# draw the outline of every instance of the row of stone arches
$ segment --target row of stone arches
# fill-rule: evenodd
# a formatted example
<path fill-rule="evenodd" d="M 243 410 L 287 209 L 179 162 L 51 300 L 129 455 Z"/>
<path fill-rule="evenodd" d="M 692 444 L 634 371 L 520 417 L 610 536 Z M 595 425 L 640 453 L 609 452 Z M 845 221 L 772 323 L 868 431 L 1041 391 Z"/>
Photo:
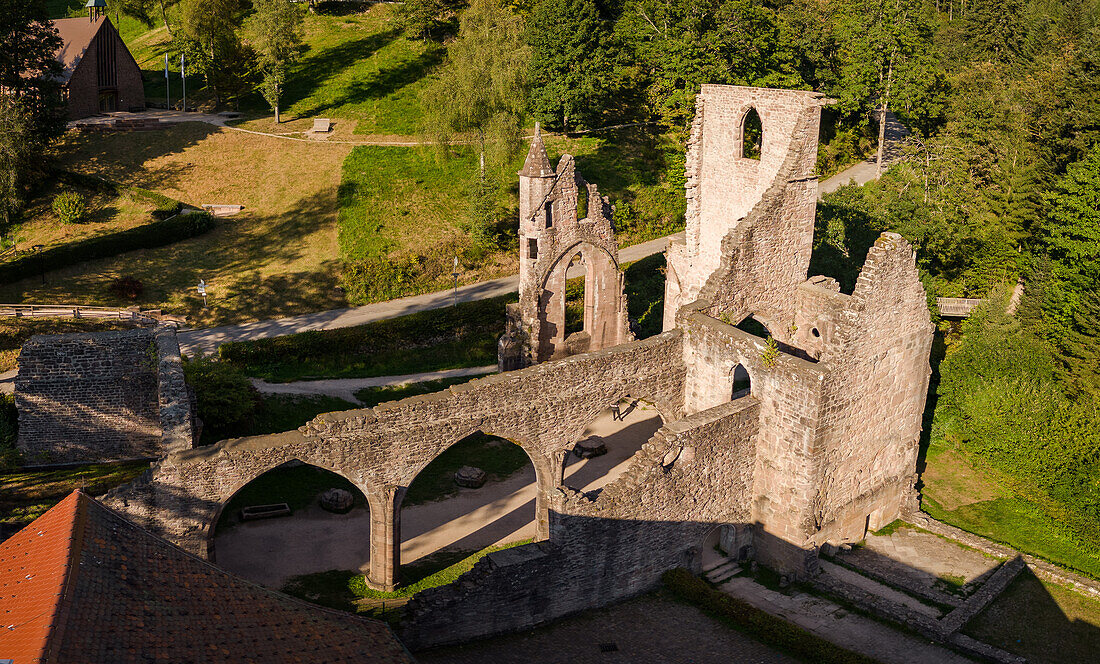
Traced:
<path fill-rule="evenodd" d="M 566 448 L 549 460 L 534 446 L 478 430 L 456 441 L 416 471 L 410 485 L 388 495 L 357 480 L 354 474 L 294 459 L 263 471 L 232 491 L 219 505 L 206 536 L 208 557 L 230 571 L 263 584 L 278 587 L 294 576 L 340 570 L 362 571 L 378 588 L 391 589 L 403 574 L 415 580 L 474 551 L 511 542 L 548 538 L 548 513 L 544 498 L 558 485 L 596 493 L 627 469 L 631 458 L 665 421 L 652 404 L 627 397 L 604 409 L 579 432 L 578 443 L 598 435 L 607 451 L 598 457 L 584 458 Z M 282 496 L 270 488 L 281 483 L 293 494 L 304 486 L 318 492 L 327 485 L 353 492 L 354 504 L 345 514 L 327 514 L 314 502 L 303 506 L 299 498 L 295 513 L 288 518 L 241 522 L 238 513 L 251 496 Z M 441 481 L 445 485 L 473 448 L 483 466 L 499 457 L 511 457 L 503 477 L 476 490 L 459 490 L 441 500 L 431 500 Z M 523 464 L 515 464 L 517 453 Z"/>

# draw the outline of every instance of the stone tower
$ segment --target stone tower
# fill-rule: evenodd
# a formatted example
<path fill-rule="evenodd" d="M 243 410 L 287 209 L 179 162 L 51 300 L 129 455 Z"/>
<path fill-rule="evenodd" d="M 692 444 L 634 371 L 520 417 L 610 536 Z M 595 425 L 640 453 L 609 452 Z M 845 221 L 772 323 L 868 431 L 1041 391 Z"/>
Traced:
<path fill-rule="evenodd" d="M 603 196 L 576 171 L 574 157 L 564 154 L 555 169 L 551 167 L 542 139 L 541 129 L 537 126 L 523 169 L 519 173 L 519 236 L 520 263 L 519 304 L 509 306 L 507 330 L 499 345 L 498 359 L 501 370 L 511 370 L 550 359 L 609 347 L 634 339 L 629 327 L 622 275 L 619 269 L 617 243 L 611 221 L 613 208 Z M 566 280 L 584 277 L 583 311 L 580 329 L 570 332 L 567 326 Z"/>

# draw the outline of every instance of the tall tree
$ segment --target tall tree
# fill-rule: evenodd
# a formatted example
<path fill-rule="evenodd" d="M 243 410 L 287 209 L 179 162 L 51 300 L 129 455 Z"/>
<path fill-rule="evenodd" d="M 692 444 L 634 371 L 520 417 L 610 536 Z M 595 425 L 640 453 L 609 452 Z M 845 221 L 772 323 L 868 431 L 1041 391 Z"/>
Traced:
<path fill-rule="evenodd" d="M 241 42 L 238 31 L 242 8 L 241 0 L 182 0 L 180 7 L 182 48 L 190 63 L 191 71 L 202 74 L 213 94 L 217 105 L 225 96 L 241 92 L 251 69 L 251 55 Z"/>
<path fill-rule="evenodd" d="M 605 47 L 609 34 L 593 0 L 542 0 L 535 8 L 528 22 L 527 40 L 532 52 L 530 67 L 531 108 L 536 117 L 548 125 L 564 127 L 590 124 L 602 109 L 602 98 L 606 95 L 610 58 Z"/>
<path fill-rule="evenodd" d="M 274 111 L 276 124 L 280 122 L 280 101 L 287 72 L 300 55 L 302 44 L 300 31 L 301 17 L 297 8 L 290 0 L 254 0 L 253 5 L 255 12 L 250 19 L 249 27 L 252 32 L 260 70 L 262 77 L 261 92 Z"/>
<path fill-rule="evenodd" d="M 457 134 L 471 134 L 492 165 L 501 167 L 519 148 L 520 123 L 527 103 L 527 68 L 529 52 L 523 38 L 524 30 L 522 20 L 498 0 L 473 0 L 460 19 L 459 35 L 448 49 L 448 56 L 438 75 L 422 92 L 423 131 L 432 141 L 445 148 Z"/>
<path fill-rule="evenodd" d="M 29 145 L 33 143 L 30 136 L 30 123 L 17 98 L 13 95 L 0 92 L 0 219 L 4 223 L 0 228 L 0 232 L 7 233 L 11 227 L 14 215 L 22 205 L 25 172 L 29 161 Z"/>
<path fill-rule="evenodd" d="M 855 114 L 870 106 L 874 110 L 879 126 L 878 168 L 881 173 L 885 136 L 886 115 L 898 102 L 916 110 L 914 116 L 928 115 L 923 102 L 936 97 L 941 75 L 932 54 L 931 20 L 925 4 L 919 0 L 845 0 L 836 6 L 844 17 L 842 21 L 842 79 L 838 91 L 842 107 L 847 112 Z"/>
<path fill-rule="evenodd" d="M 55 55 L 62 46 L 61 40 L 51 23 L 43 0 L 0 0 L 0 90 L 17 98 L 30 123 L 31 135 L 39 142 L 45 142 L 60 135 L 65 129 L 64 107 L 61 95 L 60 79 L 62 68 Z"/>

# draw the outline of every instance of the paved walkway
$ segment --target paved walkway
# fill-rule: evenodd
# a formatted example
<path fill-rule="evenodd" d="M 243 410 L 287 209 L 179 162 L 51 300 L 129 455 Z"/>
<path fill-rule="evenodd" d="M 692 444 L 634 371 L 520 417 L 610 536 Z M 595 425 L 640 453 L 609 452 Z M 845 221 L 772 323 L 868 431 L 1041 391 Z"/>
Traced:
<path fill-rule="evenodd" d="M 870 158 L 852 166 L 821 182 L 819 186 L 819 199 L 825 194 L 830 193 L 842 186 L 852 184 L 862 185 L 878 178 L 877 151 Z M 902 125 L 892 113 L 887 113 L 884 154 L 884 168 L 900 160 L 903 155 L 902 139 L 909 135 L 909 130 Z"/>
<path fill-rule="evenodd" d="M 182 352 L 192 355 L 200 353 L 213 353 L 221 343 L 275 337 L 312 330 L 323 330 L 357 326 L 371 322 L 449 306 L 454 302 L 470 302 L 509 294 L 518 291 L 518 274 L 458 287 L 456 298 L 454 289 L 413 296 L 346 309 L 339 309 L 278 319 L 198 330 L 188 330 L 178 333 Z M 669 236 L 620 249 L 620 262 L 627 263 L 664 251 L 668 244 Z M 581 269 L 575 268 L 578 276 Z"/>
<path fill-rule="evenodd" d="M 849 612 L 838 605 L 824 599 L 801 592 L 790 596 L 770 590 L 747 577 L 736 577 L 719 587 L 725 592 L 769 613 L 782 617 L 819 636 L 845 648 L 864 654 L 886 664 L 969 664 L 973 661 L 919 637 L 902 632 L 870 618 Z"/>
<path fill-rule="evenodd" d="M 280 394 L 313 395 L 319 394 L 340 398 L 353 403 L 360 403 L 354 392 L 365 388 L 395 386 L 438 380 L 486 375 L 497 371 L 497 365 L 488 366 L 454 369 L 395 376 L 341 379 L 331 379 L 282 383 L 269 383 L 257 378 L 250 379 L 257 390 L 263 393 Z M 0 383 L 0 391 L 4 385 Z M 1 381 L 4 374 L 0 374 Z"/>

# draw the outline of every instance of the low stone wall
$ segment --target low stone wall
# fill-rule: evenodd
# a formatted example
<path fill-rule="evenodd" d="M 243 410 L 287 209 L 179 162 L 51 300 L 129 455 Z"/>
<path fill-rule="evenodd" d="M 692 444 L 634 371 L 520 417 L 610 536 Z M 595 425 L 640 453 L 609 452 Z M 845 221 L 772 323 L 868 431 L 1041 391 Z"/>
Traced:
<path fill-rule="evenodd" d="M 184 380 L 180 353 L 173 328 L 165 327 L 105 332 L 31 336 L 21 351 L 15 387 L 16 404 L 19 414 L 19 434 L 17 444 L 28 465 L 100 462 L 159 457 L 167 451 L 190 448 L 193 440 L 191 403 Z"/>

